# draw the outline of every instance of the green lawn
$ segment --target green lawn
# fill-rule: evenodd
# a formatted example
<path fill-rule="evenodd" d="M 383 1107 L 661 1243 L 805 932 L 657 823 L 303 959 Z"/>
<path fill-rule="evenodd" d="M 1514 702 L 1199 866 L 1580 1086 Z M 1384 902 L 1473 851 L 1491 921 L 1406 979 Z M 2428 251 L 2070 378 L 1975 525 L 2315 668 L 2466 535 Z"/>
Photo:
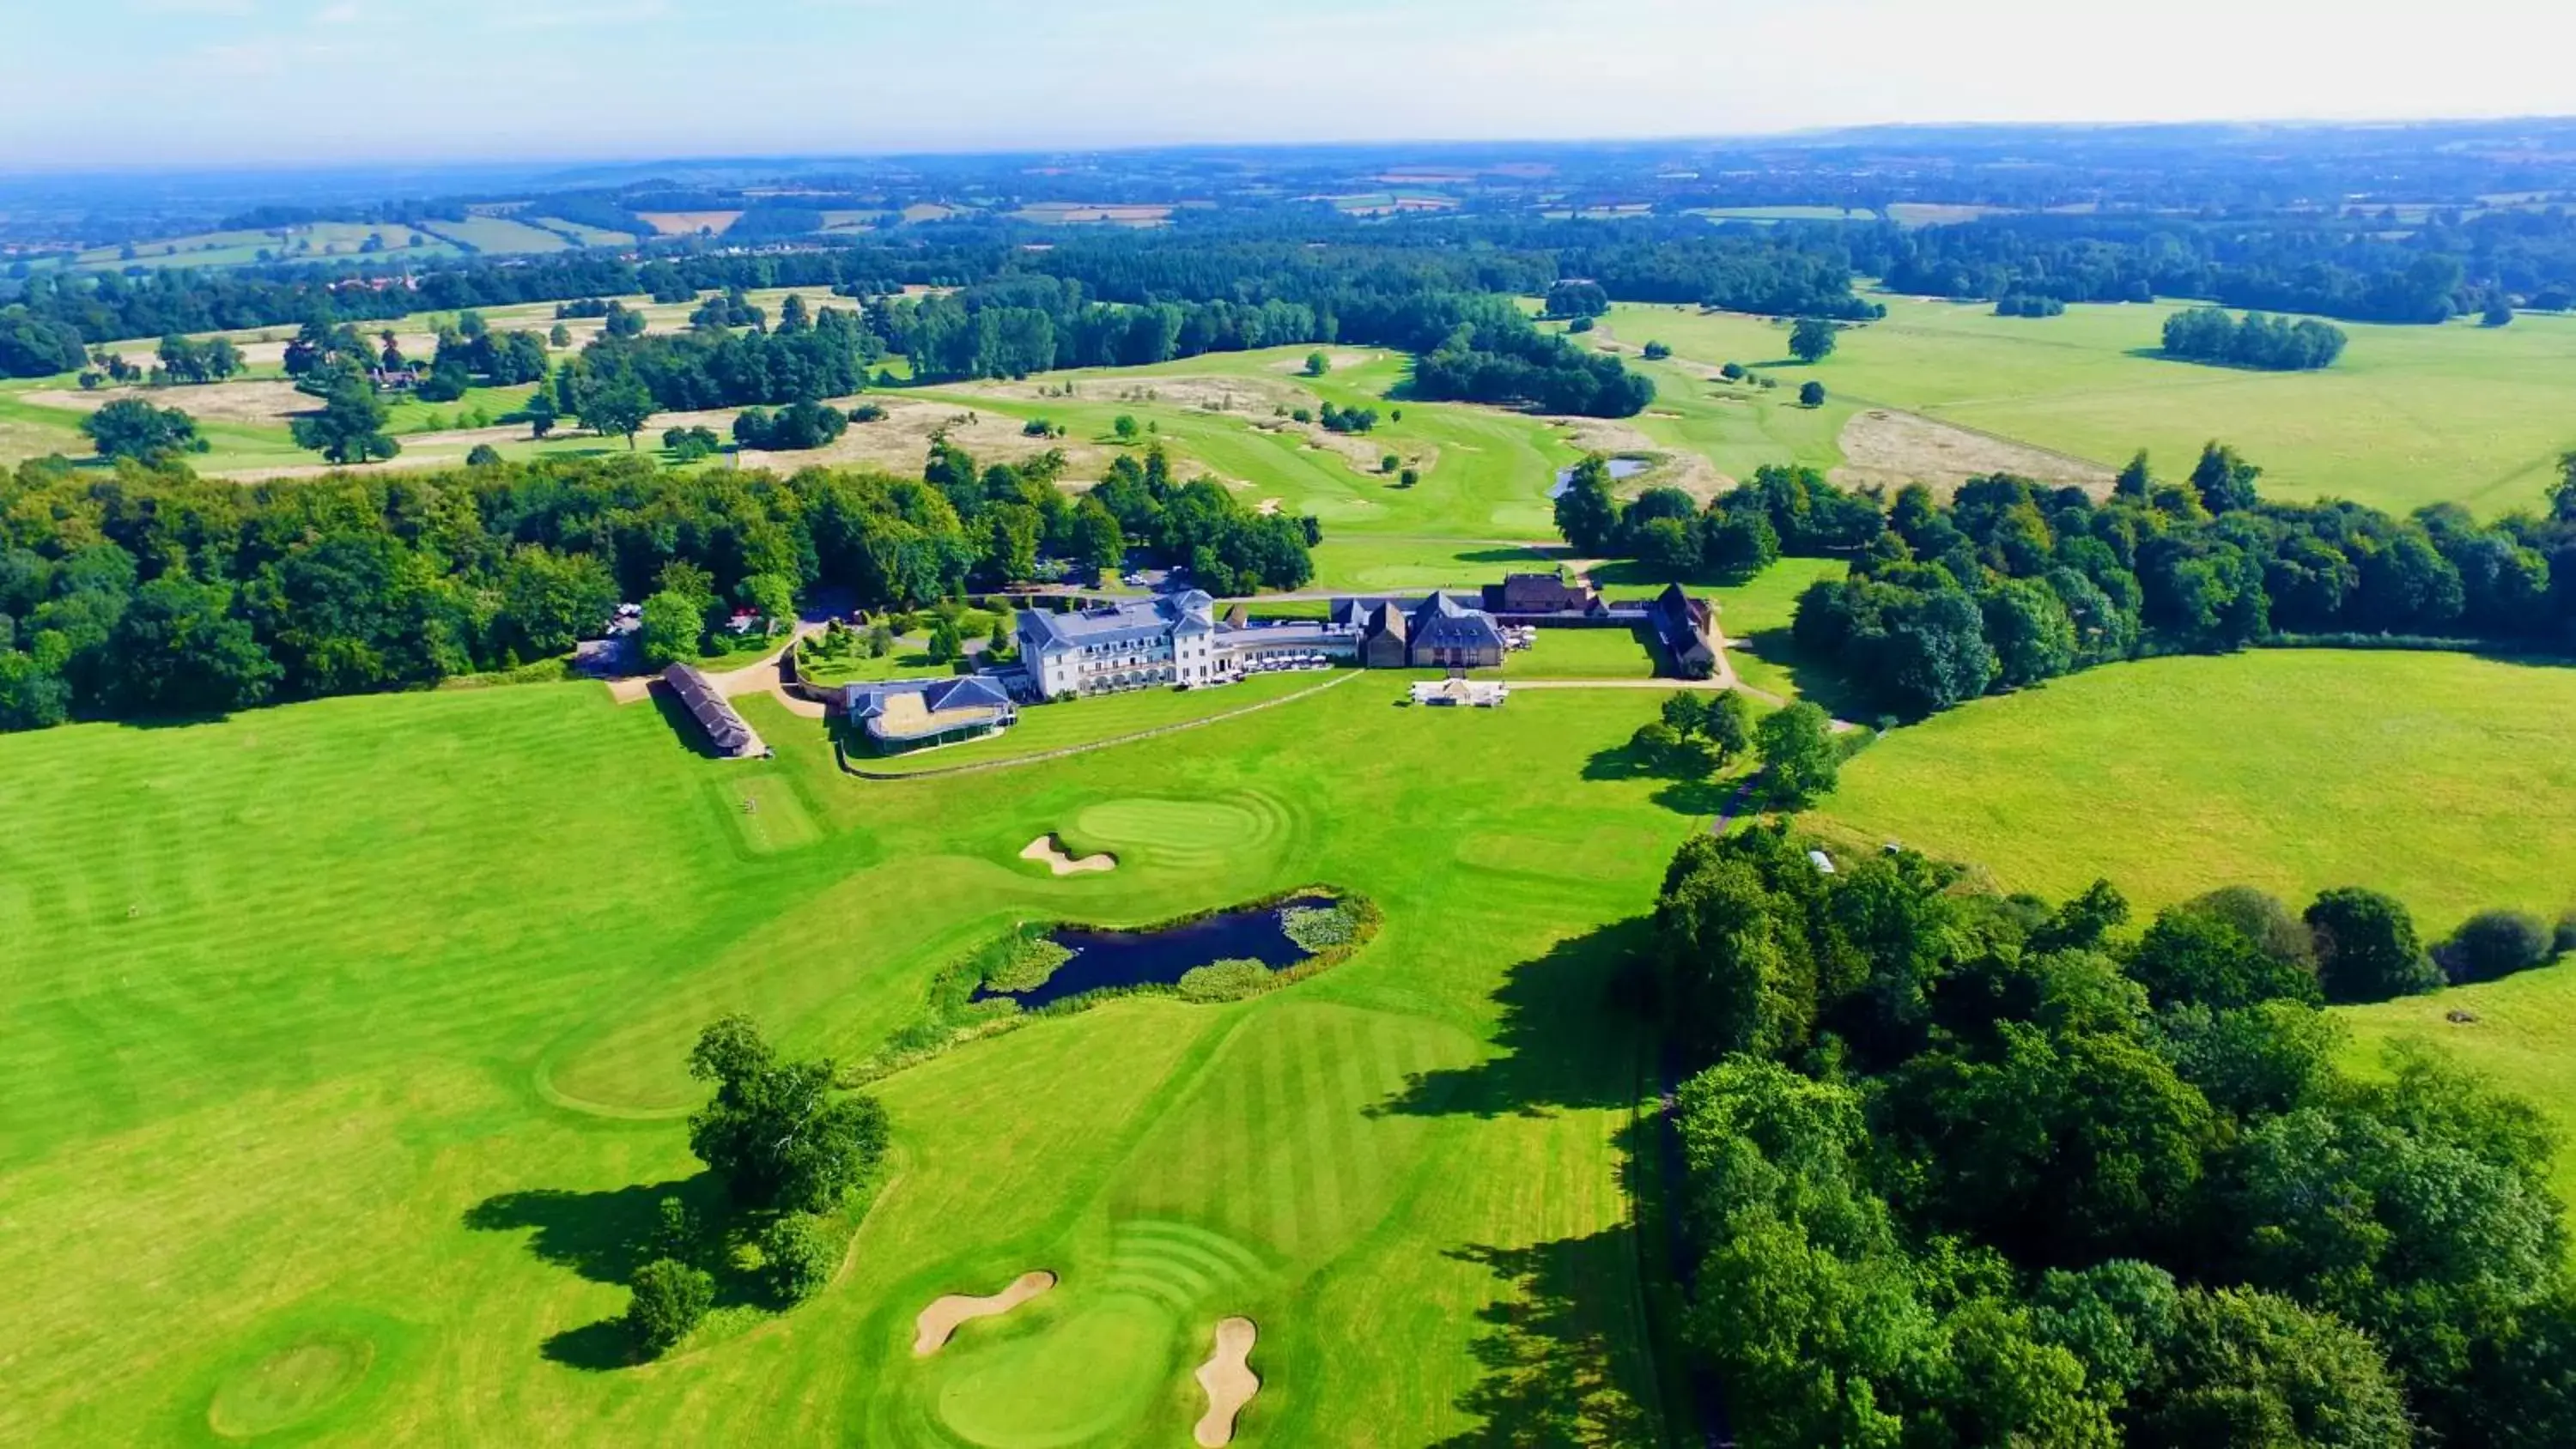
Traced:
<path fill-rule="evenodd" d="M 1500 677 L 1538 679 L 1563 678 L 1651 678 L 1657 671 L 1657 652 L 1649 631 L 1639 628 L 1575 629 L 1539 629 L 1532 649 L 1507 655 Z"/>
<path fill-rule="evenodd" d="M 909 772 L 1030 756 L 1072 746 L 1091 744 L 1169 725 L 1229 714 L 1321 686 L 1336 677 L 1335 670 L 1257 675 L 1234 685 L 1186 691 L 1164 688 L 1026 706 L 1013 727 L 1001 734 L 957 745 L 883 758 L 852 758 L 869 770 Z"/>
<path fill-rule="evenodd" d="M 1719 608 L 1718 625 L 1729 641 L 1730 658 L 1741 680 L 1756 689 L 1794 699 L 1800 692 L 1794 671 L 1799 660 L 1789 635 L 1798 596 L 1819 579 L 1844 577 L 1849 567 L 1839 560 L 1783 558 L 1746 583 L 1706 591 Z"/>
<path fill-rule="evenodd" d="M 2180 658 L 2093 670 L 2021 695 L 1982 700 L 1888 736 L 1844 768 L 1841 789 L 1818 809 L 1821 821 L 1871 842 L 1887 839 L 1989 868 L 2002 887 L 2060 897 L 2107 876 L 2146 911 L 2226 884 L 2252 883 L 2300 906 L 2321 888 L 2363 883 L 2405 899 L 2430 936 L 2484 907 L 2513 906 L 2554 917 L 2576 899 L 2576 758 L 2567 751 L 2567 722 L 2576 707 L 2576 670 L 2446 655 L 2279 650 L 2225 658 Z"/>
<path fill-rule="evenodd" d="M 2557 456 L 2576 445 L 2576 318 L 2525 315 L 2507 328 L 2340 325 L 2352 338 L 2343 360 L 2322 373 L 2277 374 L 2206 367 L 2156 356 L 2170 304 L 2076 306 L 2054 319 L 1999 318 L 1987 307 L 1889 296 L 1887 320 L 1843 332 L 1837 354 L 1813 369 L 1787 360 L 1786 328 L 1769 319 L 1641 306 L 1614 307 L 1608 324 L 1625 343 L 1661 340 L 1694 362 L 1764 365 L 1791 388 L 1811 377 L 1824 382 L 1836 403 L 1900 408 L 2115 466 L 2143 445 L 2168 476 L 2182 476 L 2208 438 L 2231 441 L 2266 469 L 2265 491 L 2282 498 L 2344 497 L 2401 513 L 2434 501 L 2460 501 L 2483 515 L 2539 503 Z"/>
<path fill-rule="evenodd" d="M 1632 1027 L 1604 1007 L 1603 984 L 1687 819 L 1657 802 L 1669 787 L 1587 768 L 1655 709 L 1652 692 L 1532 696 L 1501 712 L 1398 710 L 1383 689 L 1348 686 L 1236 721 L 1031 769 L 889 786 L 840 776 L 817 730 L 758 697 L 744 707 L 781 756 L 749 765 L 702 760 L 652 706 L 616 707 L 592 684 L 341 699 L 171 730 L 89 726 L 0 739 L 0 1013 L 11 1025 L 0 1080 L 0 1258 L 17 1298 L 0 1327 L 0 1442 L 193 1445 L 260 1431 L 298 1442 L 818 1442 L 1099 1446 L 1183 1442 L 1200 1405 L 1189 1375 L 1220 1316 L 1261 1325 L 1244 1445 L 1421 1444 L 1580 1418 L 1583 1443 L 1677 1443 L 1642 1336 L 1641 1264 L 1664 1251 L 1635 1232 L 1621 1136 L 1653 1083 Z M 714 1013 L 747 1009 L 790 1050 L 858 1057 L 919 1010 L 931 975 L 986 933 L 1031 916 L 1142 922 L 1320 880 L 1363 891 L 1385 908 L 1384 932 L 1359 958 L 1294 988 L 1232 1007 L 1136 998 L 957 1049 L 878 1085 L 895 1121 L 895 1167 L 832 1287 L 782 1321 L 732 1311 L 655 1367 L 606 1368 L 600 1348 L 657 1197 L 697 1177 L 685 1145 L 685 1045 Z M 988 1291 L 1039 1267 L 1062 1285 L 1018 1315 L 968 1326 L 937 1358 L 912 1357 L 913 1317 L 939 1294 Z M 1014 858 L 1045 831 L 1144 832 L 1111 874 L 1053 880 Z"/>

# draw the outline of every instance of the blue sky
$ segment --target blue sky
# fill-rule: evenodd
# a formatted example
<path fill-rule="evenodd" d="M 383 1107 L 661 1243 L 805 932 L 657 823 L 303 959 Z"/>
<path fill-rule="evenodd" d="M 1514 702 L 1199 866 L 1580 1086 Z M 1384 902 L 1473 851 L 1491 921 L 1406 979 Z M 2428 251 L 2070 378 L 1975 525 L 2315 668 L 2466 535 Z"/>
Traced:
<path fill-rule="evenodd" d="M 1298 0 L 82 0 L 0 0 L 0 170 L 113 165 L 586 158 L 1307 140 L 1599 137 L 1737 133 L 1871 122 L 2482 116 L 2576 111 L 2576 7 L 2559 0 L 2160 0 L 2152 6 L 2077 0 Z"/>

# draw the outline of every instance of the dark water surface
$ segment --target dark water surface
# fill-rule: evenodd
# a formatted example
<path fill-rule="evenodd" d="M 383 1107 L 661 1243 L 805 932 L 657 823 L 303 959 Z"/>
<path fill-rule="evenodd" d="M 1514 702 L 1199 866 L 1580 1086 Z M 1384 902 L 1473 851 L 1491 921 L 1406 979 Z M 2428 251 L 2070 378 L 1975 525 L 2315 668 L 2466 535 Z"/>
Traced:
<path fill-rule="evenodd" d="M 1615 457 L 1607 460 L 1607 471 L 1614 481 L 1630 479 L 1645 472 L 1652 466 L 1647 460 Z M 1567 468 L 1559 471 L 1549 495 L 1551 499 L 1560 497 L 1572 487 L 1575 469 Z"/>
<path fill-rule="evenodd" d="M 1224 913 L 1161 931 L 1107 931 L 1066 928 L 1052 933 L 1049 939 L 1075 952 L 1043 984 L 1023 993 L 996 992 L 979 986 L 972 1000 L 1012 999 L 1028 1010 L 1102 989 L 1176 984 L 1191 970 L 1223 960 L 1252 959 L 1276 969 L 1297 963 L 1310 955 L 1287 936 L 1281 922 L 1286 908 L 1330 906 L 1330 898 L 1309 896 L 1262 908 Z"/>

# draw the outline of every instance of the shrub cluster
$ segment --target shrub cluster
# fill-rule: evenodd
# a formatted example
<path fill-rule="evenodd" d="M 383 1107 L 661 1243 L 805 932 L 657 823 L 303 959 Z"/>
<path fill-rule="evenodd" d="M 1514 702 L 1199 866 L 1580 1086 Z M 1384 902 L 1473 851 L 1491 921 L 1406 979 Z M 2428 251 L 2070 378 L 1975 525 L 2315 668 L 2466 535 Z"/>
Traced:
<path fill-rule="evenodd" d="M 1273 989 L 1275 973 L 1261 961 L 1248 959 L 1233 959 L 1211 963 L 1184 973 L 1175 990 L 1182 999 L 1196 1003 L 1219 1003 L 1248 999 Z"/>
<path fill-rule="evenodd" d="M 2239 321 L 2222 308 L 2192 308 L 2172 315 L 2163 326 L 2163 349 L 2168 355 L 2194 361 L 2267 370 L 2315 370 L 2329 367 L 2340 357 L 2348 341 L 2345 332 L 2330 324 L 2310 318 L 2294 322 L 2255 311 Z"/>

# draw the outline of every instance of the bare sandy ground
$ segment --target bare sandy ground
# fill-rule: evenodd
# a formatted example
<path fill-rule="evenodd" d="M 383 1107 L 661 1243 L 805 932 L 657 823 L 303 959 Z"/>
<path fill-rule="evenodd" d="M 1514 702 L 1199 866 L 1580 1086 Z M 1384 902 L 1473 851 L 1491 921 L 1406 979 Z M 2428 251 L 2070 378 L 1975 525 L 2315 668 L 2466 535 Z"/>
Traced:
<path fill-rule="evenodd" d="M 826 448 L 790 454 L 745 450 L 739 460 L 743 468 L 769 468 L 789 473 L 811 466 L 862 466 L 918 479 L 933 435 L 941 432 L 983 464 L 1020 462 L 1054 449 L 1065 453 L 1071 476 L 1095 480 L 1105 472 L 1116 450 L 1078 437 L 1052 439 L 1025 435 L 1021 419 L 952 404 L 877 393 L 866 399 L 886 409 L 887 416 L 874 422 L 852 424 L 844 435 Z M 728 438 L 736 409 L 704 413 L 657 415 L 650 429 L 703 425 Z M 858 399 L 840 399 L 835 406 L 854 406 Z"/>
<path fill-rule="evenodd" d="M 1619 491 L 1630 494 L 1648 487 L 1677 487 L 1704 505 L 1735 486 L 1736 480 L 1720 472 L 1704 455 L 1686 450 L 1676 450 L 1651 438 L 1631 423 L 1612 419 L 1564 416 L 1546 418 L 1547 423 L 1566 432 L 1568 442 L 1585 452 L 1652 457 L 1656 462 L 1647 473 L 1621 482 Z"/>
<path fill-rule="evenodd" d="M 1257 1338 L 1257 1326 L 1248 1318 L 1230 1317 L 1216 1326 L 1214 1348 L 1211 1356 L 1194 1374 L 1209 1400 L 1209 1407 L 1194 1429 L 1195 1442 L 1206 1449 L 1220 1449 L 1231 1442 L 1239 1414 L 1260 1390 L 1260 1380 L 1249 1368 L 1248 1359 Z"/>
<path fill-rule="evenodd" d="M 1919 481 L 1946 497 L 1969 479 L 1996 473 L 2010 473 L 2055 486 L 2079 486 L 2099 496 L 2107 496 L 2116 472 L 2096 463 L 1971 430 L 1912 413 L 1872 408 L 1854 416 L 1837 440 L 1847 461 L 1832 477 L 1845 486 L 1883 485 L 1891 491 Z"/>
<path fill-rule="evenodd" d="M 198 419 L 231 422 L 280 424 L 292 416 L 317 409 L 319 401 L 296 391 L 292 383 L 281 381 L 236 381 L 166 388 L 104 387 L 95 390 L 57 389 L 29 392 L 24 400 L 39 405 L 92 412 L 118 399 L 139 398 L 158 407 L 179 407 Z M 140 364 L 146 359 L 128 358 Z"/>
<path fill-rule="evenodd" d="M 1381 352 L 1328 351 L 1325 355 L 1330 368 L 1336 372 L 1364 366 L 1381 360 L 1389 354 Z M 1300 356 L 1285 359 L 1271 364 L 1271 370 L 1284 373 L 1302 373 L 1306 359 Z"/>
<path fill-rule="evenodd" d="M 1045 862 L 1055 876 L 1110 872 L 1117 867 L 1115 856 L 1104 853 L 1074 859 L 1054 835 L 1045 835 L 1033 840 L 1020 854 L 1020 859 Z"/>
<path fill-rule="evenodd" d="M 935 1354 L 948 1343 L 957 1328 L 972 1320 L 1004 1314 L 1051 1290 L 1059 1281 L 1054 1273 L 1040 1270 L 1024 1274 L 1001 1293 L 987 1296 L 947 1295 L 936 1300 L 919 1314 L 914 1352 L 918 1358 Z"/>

